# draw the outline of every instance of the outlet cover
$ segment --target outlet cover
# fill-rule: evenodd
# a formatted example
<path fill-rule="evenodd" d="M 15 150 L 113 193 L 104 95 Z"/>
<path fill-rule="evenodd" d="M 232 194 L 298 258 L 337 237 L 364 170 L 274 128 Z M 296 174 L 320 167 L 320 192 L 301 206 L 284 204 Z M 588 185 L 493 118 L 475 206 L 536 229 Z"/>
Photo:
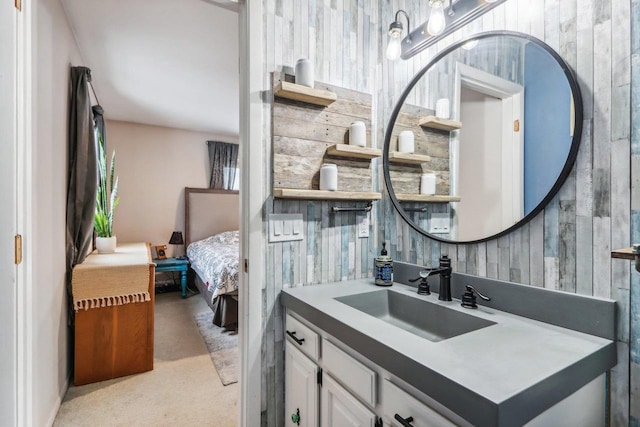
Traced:
<path fill-rule="evenodd" d="M 445 234 L 450 232 L 451 221 L 448 213 L 432 213 L 430 218 L 429 225 L 429 233 L 434 234 Z"/>
<path fill-rule="evenodd" d="M 358 223 L 358 237 L 361 238 L 368 238 L 369 236 L 369 213 L 367 212 L 363 214 L 359 214 L 357 217 Z"/>

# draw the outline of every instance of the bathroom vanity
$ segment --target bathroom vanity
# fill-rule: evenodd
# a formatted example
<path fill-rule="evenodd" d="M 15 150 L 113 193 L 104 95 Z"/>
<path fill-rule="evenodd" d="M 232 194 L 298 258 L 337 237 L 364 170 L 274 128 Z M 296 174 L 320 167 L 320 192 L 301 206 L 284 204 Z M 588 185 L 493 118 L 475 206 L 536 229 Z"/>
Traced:
<path fill-rule="evenodd" d="M 605 373 L 616 364 L 613 320 L 615 311 L 613 302 L 540 289 L 542 299 L 527 297 L 530 304 L 542 303 L 540 314 L 526 317 L 482 305 L 474 311 L 462 308 L 459 300 L 439 301 L 436 294 L 418 296 L 414 287 L 396 283 L 390 288 L 377 288 L 369 278 L 331 284 L 282 290 L 281 301 L 286 308 L 285 403 L 285 425 L 324 426 L 358 425 L 363 426 L 517 426 L 602 426 L 605 418 Z M 581 332 L 583 319 L 571 319 L 581 309 L 548 315 L 550 323 L 541 321 L 549 307 L 544 300 L 555 297 L 576 299 L 576 304 L 587 304 L 594 308 L 593 316 L 600 316 L 590 333 Z M 454 274 L 454 298 L 468 277 Z M 532 292 L 531 286 L 506 286 L 515 292 Z M 473 283 L 482 289 L 490 288 L 487 278 L 484 283 Z M 506 301 L 515 297 L 508 292 L 499 299 Z M 565 327 L 577 324 L 576 330 Z"/>

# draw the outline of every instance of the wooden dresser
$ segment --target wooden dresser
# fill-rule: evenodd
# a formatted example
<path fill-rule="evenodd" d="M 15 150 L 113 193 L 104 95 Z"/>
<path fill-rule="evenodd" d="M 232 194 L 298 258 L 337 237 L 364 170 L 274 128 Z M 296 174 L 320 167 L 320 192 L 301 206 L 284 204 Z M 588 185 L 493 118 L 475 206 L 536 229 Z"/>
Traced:
<path fill-rule="evenodd" d="M 154 298 L 155 266 L 152 261 L 148 243 L 118 245 L 115 254 L 101 254 L 93 253 L 81 264 L 74 268 L 72 283 L 75 313 L 74 374 L 74 385 L 81 385 L 148 371 L 153 369 L 154 332 Z"/>

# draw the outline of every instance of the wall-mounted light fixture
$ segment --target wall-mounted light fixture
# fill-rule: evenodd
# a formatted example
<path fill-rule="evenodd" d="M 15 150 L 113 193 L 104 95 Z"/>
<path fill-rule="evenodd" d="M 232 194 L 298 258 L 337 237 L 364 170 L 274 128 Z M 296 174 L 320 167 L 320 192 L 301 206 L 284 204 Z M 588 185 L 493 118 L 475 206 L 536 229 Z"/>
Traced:
<path fill-rule="evenodd" d="M 393 61 L 400 58 L 402 50 L 401 43 L 403 30 L 403 26 L 399 19 L 399 14 L 403 14 L 407 20 L 407 36 L 402 43 L 411 44 L 411 38 L 410 34 L 411 32 L 409 16 L 407 14 L 404 10 L 397 10 L 394 21 L 390 24 L 388 32 L 389 38 L 386 54 L 387 58 Z"/>
<path fill-rule="evenodd" d="M 439 40 L 496 7 L 507 0 L 429 0 L 430 11 L 429 18 L 426 22 L 415 28 L 412 32 L 409 26 L 409 18 L 405 11 L 399 10 L 395 16 L 395 21 L 389 26 L 389 33 L 390 39 L 387 54 L 388 59 L 393 60 L 400 58 L 408 59 L 435 43 Z M 404 39 L 400 40 L 403 28 L 398 19 L 398 13 L 403 13 L 407 19 L 408 33 Z"/>

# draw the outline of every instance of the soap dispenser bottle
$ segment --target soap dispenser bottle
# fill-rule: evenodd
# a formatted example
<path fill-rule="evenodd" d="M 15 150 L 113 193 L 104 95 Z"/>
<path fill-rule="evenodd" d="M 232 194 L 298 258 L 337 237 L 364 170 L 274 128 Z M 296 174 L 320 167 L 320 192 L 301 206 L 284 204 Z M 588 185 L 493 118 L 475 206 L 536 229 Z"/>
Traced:
<path fill-rule="evenodd" d="M 380 256 L 376 257 L 374 262 L 375 280 L 375 285 L 380 286 L 391 286 L 393 283 L 393 263 L 392 259 L 388 254 L 386 248 L 386 243 L 383 242 L 383 246 L 381 251 Z"/>

